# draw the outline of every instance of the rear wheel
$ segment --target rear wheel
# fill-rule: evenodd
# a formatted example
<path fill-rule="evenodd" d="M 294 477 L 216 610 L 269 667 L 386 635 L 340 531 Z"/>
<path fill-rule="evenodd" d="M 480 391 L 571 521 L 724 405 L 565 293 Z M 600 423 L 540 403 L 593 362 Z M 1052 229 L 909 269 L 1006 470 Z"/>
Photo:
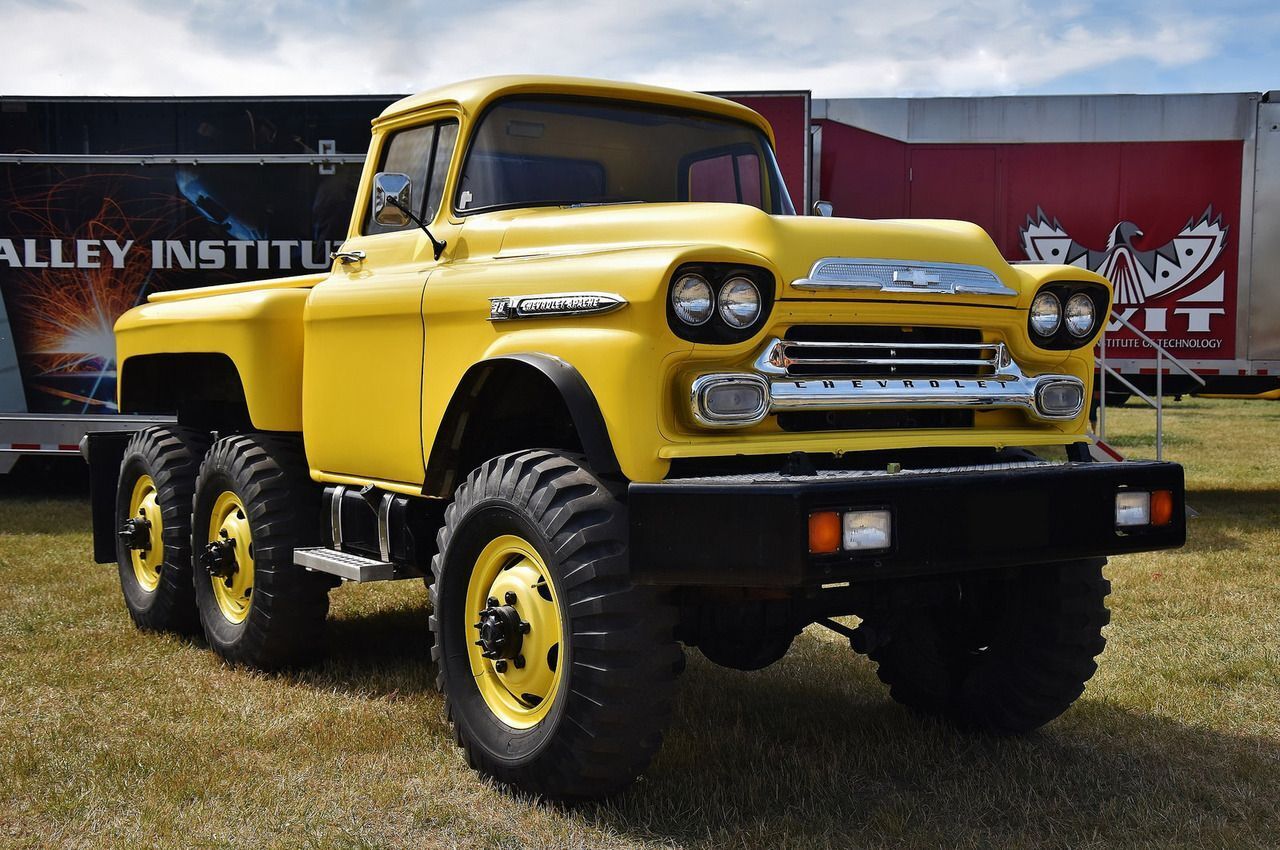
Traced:
<path fill-rule="evenodd" d="M 117 552 L 121 587 L 129 614 L 138 628 L 194 633 L 198 626 L 192 578 L 191 539 L 191 507 L 198 467 L 209 444 L 208 434 L 176 425 L 143 429 L 132 436 L 123 456 L 116 501 Z"/>
<path fill-rule="evenodd" d="M 1026 567 L 1012 577 L 978 576 L 960 578 L 947 598 L 885 615 L 869 615 L 865 622 L 876 639 L 868 655 L 878 663 L 878 674 L 896 701 L 921 712 L 944 717 L 962 726 L 1003 734 L 1016 734 L 1033 730 L 1062 714 L 1080 695 L 1097 668 L 1095 658 L 1106 647 L 1102 629 L 1110 620 L 1104 600 L 1111 586 L 1102 574 L 1105 559 Z"/>
<path fill-rule="evenodd" d="M 439 553 L 433 561 L 433 656 L 457 740 L 474 769 L 535 794 L 557 799 L 597 798 L 618 791 L 642 772 L 659 746 L 670 711 L 679 652 L 673 637 L 675 612 L 656 591 L 631 585 L 627 558 L 625 506 L 575 457 L 542 450 L 501 456 L 482 465 L 459 487 L 439 536 Z"/>
<path fill-rule="evenodd" d="M 201 624 L 211 648 L 227 661 L 269 671 L 309 663 L 322 653 L 324 623 L 328 609 L 329 578 L 307 571 L 293 563 L 293 548 L 317 542 L 320 492 L 310 479 L 299 440 L 272 435 L 252 434 L 223 438 L 214 444 L 202 465 L 196 487 L 193 530 L 196 555 L 195 586 Z"/>

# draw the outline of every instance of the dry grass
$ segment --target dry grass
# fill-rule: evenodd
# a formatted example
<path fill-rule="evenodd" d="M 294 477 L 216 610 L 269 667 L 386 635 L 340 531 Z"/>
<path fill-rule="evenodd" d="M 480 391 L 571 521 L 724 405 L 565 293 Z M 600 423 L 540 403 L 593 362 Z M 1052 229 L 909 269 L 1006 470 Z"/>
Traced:
<path fill-rule="evenodd" d="M 668 741 L 650 772 L 632 791 L 609 804 L 566 810 L 521 799 L 477 781 L 453 748 L 428 666 L 424 590 L 415 584 L 342 588 L 333 594 L 329 661 L 318 670 L 291 677 L 265 677 L 224 667 L 197 642 L 137 633 L 128 624 L 112 569 L 90 563 L 87 503 L 31 476 L 4 484 L 0 500 L 0 846 L 187 847 L 773 847 L 1274 846 L 1280 842 L 1280 596 L 1274 557 L 1280 542 L 1280 406 L 1263 402 L 1187 400 L 1168 416 L 1169 456 L 1187 464 L 1193 504 L 1202 513 L 1183 552 L 1117 558 L 1112 565 L 1114 619 L 1099 673 L 1078 705 L 1040 733 L 1017 741 L 967 736 L 906 714 L 889 702 L 870 665 L 830 634 L 810 629 L 784 661 L 761 673 L 742 674 L 715 668 L 693 653 Z M 1112 415 L 1111 433 L 1134 454 L 1150 453 L 1140 435 L 1151 430 L 1150 412 L 1127 408 Z"/>

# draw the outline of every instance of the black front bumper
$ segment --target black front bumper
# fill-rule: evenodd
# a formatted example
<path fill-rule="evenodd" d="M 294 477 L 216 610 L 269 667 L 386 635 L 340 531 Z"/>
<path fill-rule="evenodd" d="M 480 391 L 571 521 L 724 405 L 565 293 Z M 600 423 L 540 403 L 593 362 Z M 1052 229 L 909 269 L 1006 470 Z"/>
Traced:
<path fill-rule="evenodd" d="M 660 585 L 713 585 L 747 587 L 799 587 L 1059 561 L 1180 547 L 1185 541 L 1184 478 L 1180 464 L 1129 461 L 1125 463 L 1028 463 L 890 472 L 825 472 L 814 475 L 757 474 L 630 484 L 629 491 L 632 573 L 638 583 Z M 892 546 L 873 554 L 811 555 L 808 550 L 808 516 L 818 510 L 882 509 L 892 510 Z M 1116 530 L 1115 495 L 1122 489 L 1173 491 L 1173 517 L 1166 526 Z"/>

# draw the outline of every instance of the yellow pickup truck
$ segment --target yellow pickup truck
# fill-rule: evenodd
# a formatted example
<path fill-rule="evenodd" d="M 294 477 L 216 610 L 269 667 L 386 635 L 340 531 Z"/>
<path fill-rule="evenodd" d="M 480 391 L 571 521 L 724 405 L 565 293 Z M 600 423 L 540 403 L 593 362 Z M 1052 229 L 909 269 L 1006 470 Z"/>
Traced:
<path fill-rule="evenodd" d="M 770 125 L 751 109 L 714 97 L 652 87 L 569 78 L 503 77 L 461 83 L 401 100 L 378 116 L 348 235 L 328 274 L 155 294 L 117 322 L 120 411 L 177 415 L 177 425 L 89 437 L 96 560 L 117 563 L 127 609 L 141 629 L 198 630 L 227 662 L 272 670 L 313 662 L 322 654 L 329 591 L 344 581 L 423 579 L 430 585 L 432 656 L 457 739 L 476 770 L 533 793 L 562 800 L 606 796 L 634 780 L 658 749 L 687 646 L 719 665 L 756 670 L 781 658 L 802 628 L 821 623 L 873 658 L 893 698 L 913 709 L 994 733 L 1022 733 L 1054 719 L 1080 695 L 1104 646 L 1106 555 L 1181 546 L 1185 536 L 1182 468 L 1170 463 L 1090 463 L 1086 426 L 1094 366 L 1092 347 L 1111 305 L 1108 281 L 1076 266 L 1010 266 L 979 227 L 955 221 L 871 221 L 796 214 L 778 169 Z"/>

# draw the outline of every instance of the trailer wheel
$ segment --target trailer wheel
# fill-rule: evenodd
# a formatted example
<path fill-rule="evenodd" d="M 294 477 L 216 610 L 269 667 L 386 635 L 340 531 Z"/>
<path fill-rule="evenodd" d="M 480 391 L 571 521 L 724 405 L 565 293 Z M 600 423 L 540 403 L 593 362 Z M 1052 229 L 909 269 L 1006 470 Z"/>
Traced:
<path fill-rule="evenodd" d="M 201 624 L 210 647 L 226 661 L 267 671 L 312 663 L 322 652 L 324 623 L 327 615 L 329 579 L 293 564 L 293 548 L 317 543 L 321 491 L 311 482 L 299 439 L 249 433 L 215 441 L 201 468 L 196 485 L 193 522 L 193 549 L 196 553 L 195 586 Z"/>
<path fill-rule="evenodd" d="M 192 579 L 191 538 L 191 506 L 198 466 L 211 441 L 206 433 L 178 426 L 150 427 L 135 433 L 127 444 L 122 461 L 116 501 L 117 555 L 121 588 L 128 611 L 137 628 L 192 633 L 199 629 Z"/>
<path fill-rule="evenodd" d="M 473 472 L 457 491 L 438 536 L 439 553 L 432 561 L 432 654 L 457 741 L 473 769 L 531 793 L 558 800 L 600 798 L 621 789 L 643 771 L 658 748 L 669 716 L 680 652 L 674 639 L 675 611 L 654 589 L 634 586 L 629 579 L 626 508 L 577 456 L 528 450 L 492 459 Z"/>
<path fill-rule="evenodd" d="M 909 608 L 890 614 L 887 620 L 870 616 L 867 621 L 878 638 L 868 655 L 878 663 L 878 677 L 889 686 L 892 699 L 923 713 L 943 717 L 965 727 L 1000 734 L 1020 734 L 1036 729 L 1063 713 L 1080 695 L 1097 668 L 1095 658 L 1106 647 L 1102 630 L 1111 617 L 1104 601 L 1111 587 L 1103 575 L 1104 559 L 1025 567 L 1012 579 L 974 577 L 961 580 L 958 595 L 949 602 Z"/>

